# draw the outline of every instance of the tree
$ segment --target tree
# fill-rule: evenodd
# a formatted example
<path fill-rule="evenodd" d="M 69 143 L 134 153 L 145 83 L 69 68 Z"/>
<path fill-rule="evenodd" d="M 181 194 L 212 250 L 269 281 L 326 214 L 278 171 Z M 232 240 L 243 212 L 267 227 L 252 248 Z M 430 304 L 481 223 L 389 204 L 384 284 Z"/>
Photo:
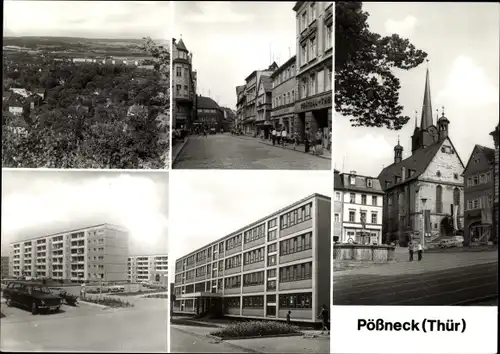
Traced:
<path fill-rule="evenodd" d="M 370 14 L 362 10 L 362 2 L 335 2 L 335 8 L 335 107 L 336 111 L 346 116 L 351 116 L 352 126 L 385 127 L 392 130 L 400 130 L 411 118 L 402 114 L 403 108 L 399 103 L 400 80 L 392 73 L 393 69 L 409 70 L 418 66 L 426 59 L 427 53 L 415 47 L 408 39 L 401 38 L 396 34 L 384 37 L 376 33 L 370 31 L 367 21 Z"/>

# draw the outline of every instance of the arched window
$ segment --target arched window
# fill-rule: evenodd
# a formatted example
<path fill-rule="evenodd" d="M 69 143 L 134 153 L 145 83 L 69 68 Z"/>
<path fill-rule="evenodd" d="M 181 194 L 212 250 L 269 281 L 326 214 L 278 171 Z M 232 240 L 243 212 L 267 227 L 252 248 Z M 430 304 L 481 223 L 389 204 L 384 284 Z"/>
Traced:
<path fill-rule="evenodd" d="M 459 206 L 460 204 L 460 189 L 457 187 L 455 187 L 453 193 L 453 201 L 454 205 Z"/>
<path fill-rule="evenodd" d="M 435 201 L 436 205 L 436 213 L 442 213 L 442 186 L 440 185 L 439 184 L 436 188 L 436 197 Z"/>

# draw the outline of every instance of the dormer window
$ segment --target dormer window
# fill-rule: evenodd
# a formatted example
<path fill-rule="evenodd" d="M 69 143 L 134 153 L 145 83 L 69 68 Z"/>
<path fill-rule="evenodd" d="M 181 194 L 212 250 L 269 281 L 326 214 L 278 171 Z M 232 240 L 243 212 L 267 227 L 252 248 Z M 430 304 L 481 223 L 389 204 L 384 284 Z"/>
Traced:
<path fill-rule="evenodd" d="M 391 183 L 391 181 L 386 180 L 385 183 L 385 187 L 388 188 L 390 187 Z"/>
<path fill-rule="evenodd" d="M 366 180 L 366 186 L 370 188 L 373 186 L 372 181 L 372 179 L 368 178 Z"/>
<path fill-rule="evenodd" d="M 441 177 L 441 172 L 438 170 L 436 173 L 437 178 L 438 177 Z"/>
<path fill-rule="evenodd" d="M 401 182 L 401 177 L 399 176 L 395 176 L 395 182 L 396 184 Z"/>
<path fill-rule="evenodd" d="M 356 184 L 356 180 L 355 176 L 350 176 L 350 183 L 351 185 L 355 185 Z"/>

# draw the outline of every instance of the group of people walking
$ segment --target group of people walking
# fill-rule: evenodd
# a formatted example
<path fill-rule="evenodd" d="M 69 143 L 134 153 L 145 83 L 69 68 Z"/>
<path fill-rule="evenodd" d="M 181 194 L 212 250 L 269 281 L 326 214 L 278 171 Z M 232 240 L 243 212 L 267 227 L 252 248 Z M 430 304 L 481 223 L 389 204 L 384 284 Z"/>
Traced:
<path fill-rule="evenodd" d="M 417 252 L 418 257 L 418 261 L 421 261 L 422 259 L 423 251 L 423 247 L 421 243 L 415 244 L 417 243 L 410 242 L 408 247 L 409 253 L 409 260 L 410 262 L 413 261 L 414 257 L 414 253 Z"/>
<path fill-rule="evenodd" d="M 323 133 L 319 128 L 314 134 L 310 129 L 311 128 L 306 128 L 304 139 L 305 152 L 309 153 L 311 150 L 313 155 L 323 155 L 323 149 L 324 139 L 327 138 L 327 150 L 331 151 L 332 134 L 331 130 L 326 138 Z M 296 132 L 289 136 L 285 128 L 280 131 L 273 127 L 270 136 L 273 145 L 277 144 L 285 147 L 288 143 L 292 142 L 294 149 L 299 145 L 300 141 L 300 135 Z M 261 139 L 265 138 L 262 134 Z"/>

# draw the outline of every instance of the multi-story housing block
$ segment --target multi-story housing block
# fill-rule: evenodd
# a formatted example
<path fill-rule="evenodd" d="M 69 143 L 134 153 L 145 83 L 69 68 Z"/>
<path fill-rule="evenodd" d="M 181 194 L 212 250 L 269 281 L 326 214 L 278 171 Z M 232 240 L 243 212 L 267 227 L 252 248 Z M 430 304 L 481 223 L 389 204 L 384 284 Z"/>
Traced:
<path fill-rule="evenodd" d="M 318 130 L 323 132 L 325 146 L 332 126 L 332 82 L 333 60 L 333 2 L 297 1 L 293 9 L 296 13 L 296 46 L 297 50 L 296 60 L 298 91 L 295 107 L 294 131 L 298 133 L 303 139 L 305 130 L 308 127 L 313 134 Z"/>
<path fill-rule="evenodd" d="M 296 132 L 294 131 L 295 103 L 297 90 L 296 71 L 296 56 L 293 56 L 281 66 L 271 75 L 272 85 L 272 107 L 271 118 L 273 127 L 277 129 L 284 129 L 291 135 Z"/>
<path fill-rule="evenodd" d="M 486 243 L 491 241 L 492 236 L 494 185 L 494 166 L 495 150 L 481 145 L 475 145 L 463 174 L 464 180 L 464 242 L 467 246 L 472 243 Z"/>
<path fill-rule="evenodd" d="M 335 193 L 342 193 L 342 213 L 340 217 L 334 216 L 335 220 L 340 219 L 342 223 L 342 233 L 339 241 L 345 243 L 382 244 L 383 197 L 384 193 L 377 178 L 373 177 L 357 175 L 355 170 L 348 173 L 338 174 L 341 180 L 341 184 L 335 186 Z"/>
<path fill-rule="evenodd" d="M 107 281 L 126 281 L 128 248 L 128 232 L 123 228 L 108 224 L 101 224 L 84 228 L 34 238 L 27 240 L 11 243 L 10 248 L 11 261 L 10 268 L 12 277 L 41 278 L 50 278 L 63 281 L 79 282 L 100 280 Z"/>
<path fill-rule="evenodd" d="M 195 120 L 196 112 L 196 99 L 197 73 L 192 70 L 192 53 L 189 52 L 181 38 L 178 43 L 174 37 L 172 40 L 172 86 L 174 94 L 173 98 L 172 117 L 172 125 L 174 129 L 191 129 L 191 123 Z"/>
<path fill-rule="evenodd" d="M 9 261 L 9 256 L 1 256 L 0 271 L 0 279 L 8 279 L 9 277 L 9 270 L 10 266 Z"/>
<path fill-rule="evenodd" d="M 207 245 L 177 260 L 175 265 L 174 312 L 179 313 L 215 314 L 227 316 L 284 320 L 289 310 L 292 316 L 295 321 L 316 322 L 321 306 L 330 304 L 330 260 L 331 238 L 331 199 L 325 196 L 314 194 Z"/>
<path fill-rule="evenodd" d="M 333 213 L 334 217 L 333 226 L 333 242 L 340 242 L 342 238 L 343 230 L 343 206 L 344 198 L 343 187 L 343 183 L 342 178 L 339 170 L 334 170 L 334 208 Z"/>
<path fill-rule="evenodd" d="M 146 256 L 128 256 L 128 280 L 131 282 L 141 282 L 156 283 L 164 285 L 168 285 L 168 255 L 150 255 Z"/>

